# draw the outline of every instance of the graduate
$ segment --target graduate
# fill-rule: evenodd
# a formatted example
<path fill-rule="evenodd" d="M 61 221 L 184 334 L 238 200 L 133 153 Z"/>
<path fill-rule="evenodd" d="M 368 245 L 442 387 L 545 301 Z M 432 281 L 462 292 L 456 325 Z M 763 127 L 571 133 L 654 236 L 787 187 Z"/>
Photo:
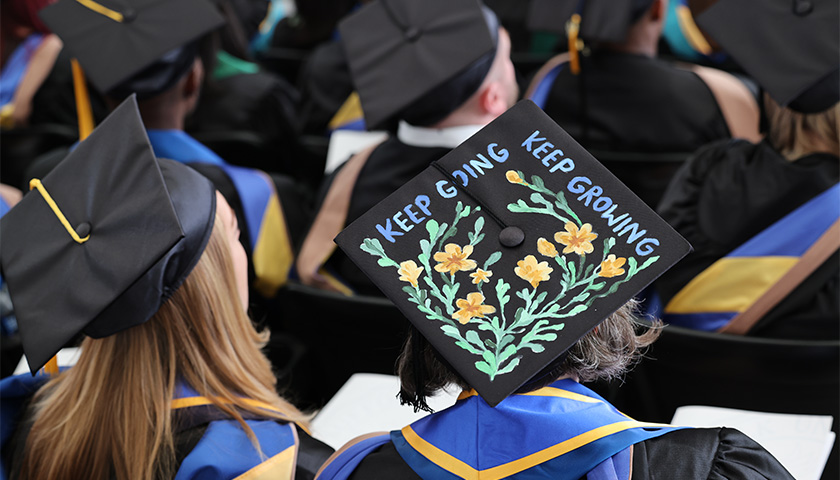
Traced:
<path fill-rule="evenodd" d="M 759 109 L 754 96 L 742 82 L 728 73 L 705 67 L 682 68 L 657 58 L 659 41 L 665 20 L 667 0 L 588 0 L 584 1 L 556 0 L 535 0 L 532 4 L 530 23 L 533 29 L 560 33 L 569 36 L 569 51 L 549 61 L 536 76 L 526 94 L 585 147 L 611 151 L 650 152 L 690 152 L 711 141 L 732 137 L 756 141 L 761 138 L 758 131 Z"/>
<path fill-rule="evenodd" d="M 840 237 L 835 224 L 840 214 L 838 183 L 840 179 L 840 42 L 839 3 L 831 1 L 800 2 L 731 0 L 714 5 L 698 17 L 699 25 L 731 54 L 762 86 L 767 138 L 757 143 L 740 140 L 716 142 L 698 151 L 674 178 L 660 205 L 659 213 L 695 246 L 695 251 L 656 284 L 666 313 L 666 321 L 695 329 L 778 338 L 823 340 L 840 338 L 840 261 L 836 239 Z M 747 25 L 771 25 L 777 28 L 743 28 Z"/>
<path fill-rule="evenodd" d="M 455 404 L 396 431 L 360 437 L 341 448 L 319 472 L 318 479 L 551 479 L 578 480 L 670 478 L 688 479 L 792 478 L 768 452 L 740 432 L 728 428 L 696 429 L 638 421 L 623 414 L 580 382 L 619 377 L 657 336 L 659 327 L 636 325 L 633 296 L 690 251 L 690 245 L 529 100 L 525 99 L 355 221 L 335 241 L 407 317 L 413 326 L 398 365 L 401 402 L 427 410 L 426 399 L 445 387 L 463 390 Z"/>
<path fill-rule="evenodd" d="M 91 479 L 230 478 L 261 473 L 282 479 L 309 479 L 332 450 L 307 434 L 307 417 L 278 395 L 270 363 L 261 352 L 268 334 L 257 332 L 246 313 L 248 296 L 246 256 L 238 241 L 239 229 L 234 212 L 208 179 L 181 163 L 154 158 L 134 98 L 130 97 L 45 178 L 31 180 L 32 190 L 0 220 L 3 236 L 0 265 L 14 305 L 24 351 L 33 374 L 43 367 L 47 374 L 13 376 L 0 382 L 4 479 Z M 53 355 L 82 336 L 81 355 L 76 365 L 59 373 Z"/>
<path fill-rule="evenodd" d="M 518 93 L 510 52 L 509 36 L 491 11 L 474 0 L 439 0 L 424 2 L 422 8 L 411 0 L 385 0 L 368 4 L 342 22 L 339 30 L 368 129 L 397 129 L 386 141 L 355 156 L 328 178 L 323 186 L 317 215 L 301 247 L 296 263 L 297 273 L 302 283 L 347 294 L 378 294 L 367 278 L 340 252 L 336 252 L 331 240 L 341 229 L 504 111 L 516 101 Z"/>
<path fill-rule="evenodd" d="M 112 106 L 131 94 L 136 94 L 148 135 L 157 156 L 190 164 L 211 179 L 233 207 L 243 228 L 242 242 L 251 263 L 254 293 L 270 299 L 286 281 L 292 262 L 292 240 L 289 232 L 304 213 L 293 180 L 281 176 L 271 177 L 261 171 L 231 165 L 183 131 L 185 118 L 198 103 L 204 70 L 200 55 L 205 36 L 223 24 L 223 19 L 212 4 L 204 0 L 177 0 L 150 3 L 133 0 L 125 2 L 116 10 L 92 1 L 61 0 L 41 11 L 41 17 L 64 42 L 66 49 L 76 57 L 84 72 Z"/>

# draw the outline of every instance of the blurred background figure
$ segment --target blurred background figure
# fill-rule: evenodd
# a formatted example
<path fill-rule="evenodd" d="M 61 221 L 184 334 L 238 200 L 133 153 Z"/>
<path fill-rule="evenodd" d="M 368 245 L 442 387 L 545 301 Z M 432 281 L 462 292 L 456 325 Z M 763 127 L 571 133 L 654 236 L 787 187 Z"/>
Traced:
<path fill-rule="evenodd" d="M 352 158 L 324 181 L 314 222 L 301 247 L 296 267 L 301 282 L 324 289 L 375 295 L 379 292 L 348 258 L 335 249 L 332 239 L 340 230 L 510 107 L 517 99 L 518 89 L 510 54 L 510 39 L 493 12 L 472 0 L 434 1 L 419 9 L 409 0 L 374 3 L 364 8 L 341 24 L 341 35 L 368 129 L 397 130 L 386 141 Z M 384 52 L 376 46 L 385 44 L 392 48 Z M 464 49 L 451 49 L 453 43 L 463 45 Z"/>
<path fill-rule="evenodd" d="M 705 330 L 729 331 L 757 306 L 771 301 L 765 311 L 734 332 L 765 337 L 811 339 L 840 338 L 840 273 L 835 234 L 830 229 L 840 213 L 837 188 L 840 150 L 840 78 L 840 35 L 838 2 L 824 1 L 788 3 L 732 0 L 716 4 L 698 17 L 699 25 L 720 43 L 762 86 L 767 138 L 757 143 L 741 140 L 715 142 L 699 150 L 674 179 L 659 208 L 662 216 L 689 240 L 696 250 L 657 283 L 668 322 Z M 805 260 L 824 233 L 830 247 L 825 256 Z M 776 284 L 788 284 L 788 292 L 778 293 Z M 792 279 L 809 262 L 802 278 Z"/>

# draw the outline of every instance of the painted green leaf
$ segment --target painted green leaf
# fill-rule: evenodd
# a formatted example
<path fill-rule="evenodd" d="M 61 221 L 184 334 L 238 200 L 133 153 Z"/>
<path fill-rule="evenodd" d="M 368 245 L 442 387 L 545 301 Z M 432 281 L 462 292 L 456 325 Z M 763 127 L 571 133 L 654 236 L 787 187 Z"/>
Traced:
<path fill-rule="evenodd" d="M 460 347 L 465 350 L 469 351 L 470 353 L 478 355 L 481 354 L 481 351 L 477 349 L 467 342 L 463 340 L 456 341 L 456 345 Z"/>
<path fill-rule="evenodd" d="M 496 372 L 496 375 L 500 375 L 503 374 L 508 373 L 514 370 L 518 365 L 520 361 L 520 357 L 517 357 L 512 360 L 505 366 Z"/>
<path fill-rule="evenodd" d="M 501 259 L 502 255 L 501 251 L 496 251 L 491 254 L 485 262 L 483 268 L 485 271 Z M 498 291 L 498 282 L 497 284 L 497 293 Z"/>
<path fill-rule="evenodd" d="M 502 364 L 506 360 L 516 353 L 518 351 L 514 345 L 508 345 L 501 353 L 498 358 L 498 364 Z"/>
<path fill-rule="evenodd" d="M 540 353 L 544 352 L 545 348 L 545 347 L 539 344 L 533 343 L 527 343 L 522 347 L 528 348 L 534 353 Z"/>
<path fill-rule="evenodd" d="M 399 264 L 398 264 L 389 258 L 380 258 L 377 262 L 379 266 L 384 267 L 389 267 L 391 266 L 399 268 Z"/>
<path fill-rule="evenodd" d="M 568 316 L 572 316 L 580 313 L 584 311 L 588 308 L 586 304 L 579 304 L 581 305 L 577 305 L 567 313 Z"/>
<path fill-rule="evenodd" d="M 470 330 L 466 332 L 465 337 L 467 341 L 473 344 L 478 346 L 482 345 L 482 342 L 477 332 L 473 330 Z"/>
<path fill-rule="evenodd" d="M 493 331 L 498 329 L 498 327 L 494 327 L 493 325 L 493 321 L 492 319 L 490 323 L 485 322 L 479 323 L 477 327 L 479 330 L 486 331 Z M 494 319 L 496 318 L 495 316 Z"/>
<path fill-rule="evenodd" d="M 433 219 L 429 219 L 425 225 L 426 229 L 429 234 L 430 239 L 434 239 L 437 237 L 439 229 L 439 225 L 437 221 Z"/>
<path fill-rule="evenodd" d="M 474 230 L 477 235 L 480 231 L 481 231 L 484 226 L 485 222 L 484 216 L 480 216 L 476 218 L 474 226 Z"/>
<path fill-rule="evenodd" d="M 485 361 L 489 365 L 495 370 L 497 363 L 496 365 L 496 360 L 492 352 L 488 351 L 484 351 L 482 355 L 482 356 Z"/>
<path fill-rule="evenodd" d="M 490 365 L 486 363 L 481 361 L 476 361 L 475 364 L 476 369 L 492 377 L 494 375 L 493 370 Z"/>
<path fill-rule="evenodd" d="M 544 183 L 542 179 L 538 176 L 534 174 L 531 178 L 531 183 L 535 186 L 541 189 L 544 188 Z"/>

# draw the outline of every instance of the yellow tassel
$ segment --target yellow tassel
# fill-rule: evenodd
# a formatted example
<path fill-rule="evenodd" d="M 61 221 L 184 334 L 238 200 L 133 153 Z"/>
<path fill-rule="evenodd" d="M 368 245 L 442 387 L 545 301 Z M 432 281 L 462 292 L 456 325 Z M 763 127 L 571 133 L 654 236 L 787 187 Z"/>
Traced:
<path fill-rule="evenodd" d="M 57 355 L 51 358 L 44 366 L 43 368 L 43 372 L 53 377 L 59 374 L 59 369 L 58 364 Z"/>
<path fill-rule="evenodd" d="M 580 65 L 579 52 L 582 48 L 582 43 L 578 37 L 580 28 L 581 18 L 579 14 L 574 13 L 566 25 L 566 29 L 568 36 L 569 61 L 571 72 L 576 75 L 580 73 Z"/>
<path fill-rule="evenodd" d="M 79 130 L 79 140 L 82 141 L 90 135 L 94 128 L 94 124 L 91 106 L 85 80 L 84 74 L 77 60 L 75 58 L 71 60 L 76 105 Z"/>

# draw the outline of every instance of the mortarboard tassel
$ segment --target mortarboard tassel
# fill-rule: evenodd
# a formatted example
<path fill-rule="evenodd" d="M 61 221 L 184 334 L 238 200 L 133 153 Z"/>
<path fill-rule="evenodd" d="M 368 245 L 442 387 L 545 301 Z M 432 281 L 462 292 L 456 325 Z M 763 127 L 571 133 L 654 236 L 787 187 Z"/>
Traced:
<path fill-rule="evenodd" d="M 683 5 L 676 6 L 676 15 L 681 29 L 690 45 L 697 51 L 707 56 L 712 54 L 713 50 L 711 46 L 703 35 L 699 28 L 696 24 L 688 7 Z"/>
<path fill-rule="evenodd" d="M 82 141 L 90 135 L 94 128 L 93 116 L 83 70 L 75 58 L 71 60 L 73 80 L 79 130 L 79 140 Z"/>
<path fill-rule="evenodd" d="M 579 74 L 580 70 L 580 62 L 579 53 L 583 47 L 583 42 L 578 38 L 581 20 L 581 16 L 577 13 L 574 13 L 566 25 L 566 29 L 568 36 L 569 62 L 571 72 L 575 75 Z"/>
<path fill-rule="evenodd" d="M 57 355 L 51 358 L 42 368 L 42 371 L 52 377 L 58 375 L 59 371 Z"/>

